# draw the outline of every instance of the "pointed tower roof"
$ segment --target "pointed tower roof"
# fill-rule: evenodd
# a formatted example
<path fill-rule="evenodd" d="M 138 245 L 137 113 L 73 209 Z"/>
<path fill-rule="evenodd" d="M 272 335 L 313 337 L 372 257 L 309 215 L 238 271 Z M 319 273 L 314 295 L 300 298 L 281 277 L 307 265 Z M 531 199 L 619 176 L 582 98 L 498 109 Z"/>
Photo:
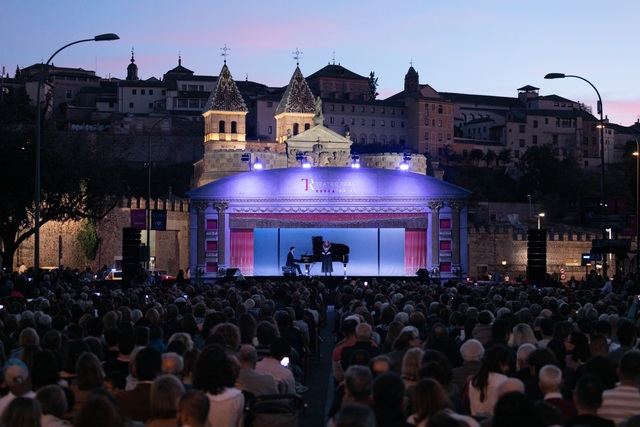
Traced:
<path fill-rule="evenodd" d="M 282 98 L 275 112 L 276 115 L 286 112 L 295 113 L 315 113 L 315 98 L 300 69 L 298 65 L 296 68 Z"/>
<path fill-rule="evenodd" d="M 234 80 L 233 79 L 225 61 L 218 77 L 216 86 L 209 98 L 206 105 L 205 110 L 236 111 L 248 111 L 246 104 Z"/>

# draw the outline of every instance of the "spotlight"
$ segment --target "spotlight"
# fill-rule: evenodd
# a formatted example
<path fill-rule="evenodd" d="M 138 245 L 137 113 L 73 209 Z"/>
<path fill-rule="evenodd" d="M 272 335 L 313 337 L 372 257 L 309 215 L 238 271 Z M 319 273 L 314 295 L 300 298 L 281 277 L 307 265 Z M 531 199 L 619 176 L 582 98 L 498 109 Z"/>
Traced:
<path fill-rule="evenodd" d="M 304 161 L 302 164 L 302 167 L 306 169 L 308 169 L 312 167 L 312 166 L 308 161 Z"/>
<path fill-rule="evenodd" d="M 263 169 L 263 165 L 259 160 L 255 160 L 257 161 L 253 164 L 253 169 L 256 170 L 261 170 Z"/>
<path fill-rule="evenodd" d="M 353 163 L 352 162 L 351 167 L 355 169 L 359 169 L 360 168 L 360 164 L 359 162 L 357 163 Z"/>
<path fill-rule="evenodd" d="M 403 161 L 400 165 L 400 170 L 405 171 L 409 170 L 409 164 L 405 161 Z"/>
<path fill-rule="evenodd" d="M 351 157 L 352 162 L 351 163 L 351 167 L 355 169 L 361 168 L 360 167 L 360 156 L 357 154 L 353 154 Z"/>

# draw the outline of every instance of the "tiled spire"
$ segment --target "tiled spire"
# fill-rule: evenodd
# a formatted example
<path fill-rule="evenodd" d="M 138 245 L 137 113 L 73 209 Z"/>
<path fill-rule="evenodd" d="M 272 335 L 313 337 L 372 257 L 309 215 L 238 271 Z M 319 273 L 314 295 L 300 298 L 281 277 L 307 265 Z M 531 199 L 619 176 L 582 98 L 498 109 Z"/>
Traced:
<path fill-rule="evenodd" d="M 301 72 L 300 68 L 297 65 L 296 68 L 282 98 L 275 112 L 276 115 L 286 112 L 295 113 L 315 113 L 315 98 L 304 77 Z"/>
<path fill-rule="evenodd" d="M 246 104 L 225 62 L 220 72 L 215 89 L 211 94 L 207 102 L 205 110 L 234 111 L 248 111 Z"/>

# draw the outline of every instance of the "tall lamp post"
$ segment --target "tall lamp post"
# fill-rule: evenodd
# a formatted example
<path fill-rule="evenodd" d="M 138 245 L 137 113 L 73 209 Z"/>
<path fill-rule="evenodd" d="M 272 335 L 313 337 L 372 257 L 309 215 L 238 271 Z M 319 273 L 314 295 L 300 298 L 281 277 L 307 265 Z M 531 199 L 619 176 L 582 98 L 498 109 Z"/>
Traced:
<path fill-rule="evenodd" d="M 635 258 L 636 270 L 635 275 L 636 283 L 640 283 L 640 214 L 640 140 L 635 137 L 636 150 L 633 154 L 636 158 L 636 207 L 635 211 L 636 219 L 636 254 Z"/>
<path fill-rule="evenodd" d="M 151 171 L 152 167 L 151 158 L 151 140 L 153 132 L 157 125 L 163 122 L 164 120 L 170 118 L 166 115 L 154 122 L 149 131 L 147 145 L 147 167 L 148 171 L 147 178 L 147 191 L 146 214 L 146 230 L 147 252 L 147 268 L 150 269 L 151 249 L 150 241 L 151 213 Z"/>
<path fill-rule="evenodd" d="M 35 189 L 34 202 L 35 206 L 34 221 L 34 268 L 37 274 L 39 269 L 40 247 L 40 240 L 41 188 L 41 116 L 41 88 L 48 72 L 48 66 L 57 54 L 66 48 L 79 43 L 94 41 L 111 41 L 118 40 L 119 36 L 113 33 L 106 33 L 87 39 L 78 40 L 65 45 L 54 52 L 42 68 L 42 71 L 38 79 L 36 103 L 37 111 L 36 119 L 35 164 Z"/>
<path fill-rule="evenodd" d="M 598 96 L 597 111 L 600 123 L 599 127 L 600 145 L 601 174 L 600 179 L 600 206 L 604 206 L 605 194 L 605 157 L 604 152 L 605 148 L 604 141 L 604 123 L 602 101 L 600 94 L 596 87 L 587 79 L 577 75 L 570 75 L 562 73 L 549 73 L 544 76 L 545 79 L 576 78 L 582 80 L 591 86 Z M 603 275 L 607 275 L 607 266 L 606 255 L 603 258 Z M 606 230 L 603 230 L 603 239 L 607 239 L 607 234 Z"/>

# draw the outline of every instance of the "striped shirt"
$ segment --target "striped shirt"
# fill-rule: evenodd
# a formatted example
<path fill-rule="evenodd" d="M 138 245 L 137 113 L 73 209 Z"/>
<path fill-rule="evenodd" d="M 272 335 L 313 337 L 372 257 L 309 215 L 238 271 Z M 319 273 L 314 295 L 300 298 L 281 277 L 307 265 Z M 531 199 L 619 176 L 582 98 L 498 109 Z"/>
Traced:
<path fill-rule="evenodd" d="M 640 394 L 639 387 L 619 385 L 613 389 L 604 391 L 603 394 L 603 402 L 598 411 L 598 416 L 611 420 L 618 425 L 632 416 L 640 414 Z"/>

